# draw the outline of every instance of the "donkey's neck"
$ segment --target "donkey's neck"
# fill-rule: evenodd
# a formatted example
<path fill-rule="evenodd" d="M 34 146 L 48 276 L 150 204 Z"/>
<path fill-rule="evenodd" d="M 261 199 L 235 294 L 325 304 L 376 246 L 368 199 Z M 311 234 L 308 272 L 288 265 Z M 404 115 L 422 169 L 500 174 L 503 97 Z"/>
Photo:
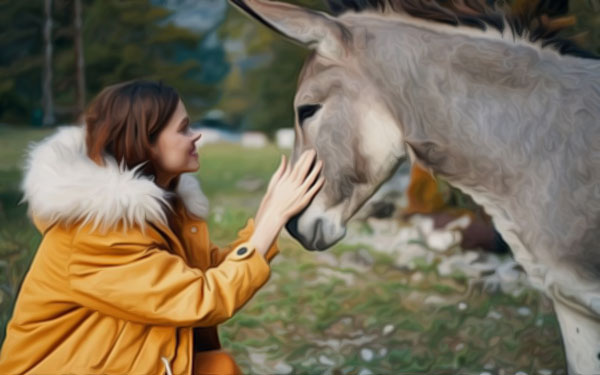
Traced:
<path fill-rule="evenodd" d="M 539 160 L 530 156 L 544 157 L 544 146 L 549 140 L 541 135 L 559 126 L 552 119 L 557 118 L 558 105 L 567 91 L 583 83 L 576 81 L 586 73 L 585 60 L 561 56 L 550 50 L 542 50 L 523 41 L 515 42 L 477 30 L 456 32 L 449 27 L 428 27 L 426 23 L 404 22 L 400 19 L 379 18 L 377 23 L 367 18 L 362 22 L 369 34 L 364 64 L 376 85 L 382 89 L 402 128 L 405 140 L 420 160 L 453 183 L 468 190 L 477 189 L 498 197 L 511 195 L 515 182 L 531 171 L 535 171 Z"/>

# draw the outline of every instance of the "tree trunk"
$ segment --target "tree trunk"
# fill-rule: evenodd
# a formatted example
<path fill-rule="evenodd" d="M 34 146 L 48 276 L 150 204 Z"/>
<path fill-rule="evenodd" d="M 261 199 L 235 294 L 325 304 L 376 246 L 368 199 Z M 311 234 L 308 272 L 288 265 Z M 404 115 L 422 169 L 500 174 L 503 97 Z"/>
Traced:
<path fill-rule="evenodd" d="M 85 103 L 85 68 L 83 48 L 82 23 L 82 7 L 81 0 L 74 0 L 74 40 L 76 59 L 76 64 L 77 100 L 77 112 L 76 116 L 80 117 L 84 111 Z"/>
<path fill-rule="evenodd" d="M 44 34 L 44 66 L 42 88 L 42 103 L 44 115 L 43 118 L 43 125 L 46 126 L 51 125 L 55 123 L 54 106 L 52 87 L 52 52 L 53 47 L 52 42 L 52 0 L 44 0 L 44 19 L 45 19 L 43 32 Z"/>

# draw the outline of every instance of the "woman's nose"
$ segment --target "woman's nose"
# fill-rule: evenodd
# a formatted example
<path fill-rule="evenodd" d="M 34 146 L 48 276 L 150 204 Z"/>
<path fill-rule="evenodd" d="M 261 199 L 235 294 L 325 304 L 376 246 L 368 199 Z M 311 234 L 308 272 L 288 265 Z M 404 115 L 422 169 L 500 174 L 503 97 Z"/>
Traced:
<path fill-rule="evenodd" d="M 194 134 L 193 138 L 193 142 L 197 142 L 202 136 L 202 133 L 199 131 L 198 131 Z"/>

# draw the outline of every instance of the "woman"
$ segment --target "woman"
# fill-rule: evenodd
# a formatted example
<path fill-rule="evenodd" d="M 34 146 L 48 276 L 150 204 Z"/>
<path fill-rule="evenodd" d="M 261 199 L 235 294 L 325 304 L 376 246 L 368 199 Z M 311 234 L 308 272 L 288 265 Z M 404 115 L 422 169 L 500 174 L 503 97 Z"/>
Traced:
<path fill-rule="evenodd" d="M 39 374 L 237 374 L 240 370 L 230 356 L 220 350 L 216 326 L 231 317 L 269 279 L 269 263 L 278 251 L 276 239 L 286 221 L 305 207 L 323 184 L 320 160 L 310 169 L 316 154 L 312 151 L 305 152 L 292 169 L 283 156 L 279 167 L 272 177 L 254 220 L 250 219 L 229 247 L 220 250 L 210 242 L 206 226 L 207 201 L 194 177 L 185 173 L 199 169 L 195 143 L 202 135 L 191 130 L 185 108 L 175 90 L 161 83 L 136 81 L 108 87 L 100 93 L 86 113 L 86 126 L 63 128 L 30 151 L 23 186 L 31 217 L 44 238 L 21 288 L 0 357 L 0 374 L 34 373 Z"/>

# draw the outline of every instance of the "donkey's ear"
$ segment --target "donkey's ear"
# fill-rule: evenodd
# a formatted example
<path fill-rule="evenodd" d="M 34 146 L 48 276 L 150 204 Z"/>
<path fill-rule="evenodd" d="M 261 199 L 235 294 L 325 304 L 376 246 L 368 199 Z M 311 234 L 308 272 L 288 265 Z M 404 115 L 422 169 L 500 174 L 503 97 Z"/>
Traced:
<path fill-rule="evenodd" d="M 305 46 L 317 50 L 319 54 L 332 58 L 341 57 L 344 53 L 346 40 L 350 38 L 350 31 L 332 17 L 324 13 L 281 2 L 261 0 L 228 0 L 233 4 L 252 17 L 279 33 Z"/>

